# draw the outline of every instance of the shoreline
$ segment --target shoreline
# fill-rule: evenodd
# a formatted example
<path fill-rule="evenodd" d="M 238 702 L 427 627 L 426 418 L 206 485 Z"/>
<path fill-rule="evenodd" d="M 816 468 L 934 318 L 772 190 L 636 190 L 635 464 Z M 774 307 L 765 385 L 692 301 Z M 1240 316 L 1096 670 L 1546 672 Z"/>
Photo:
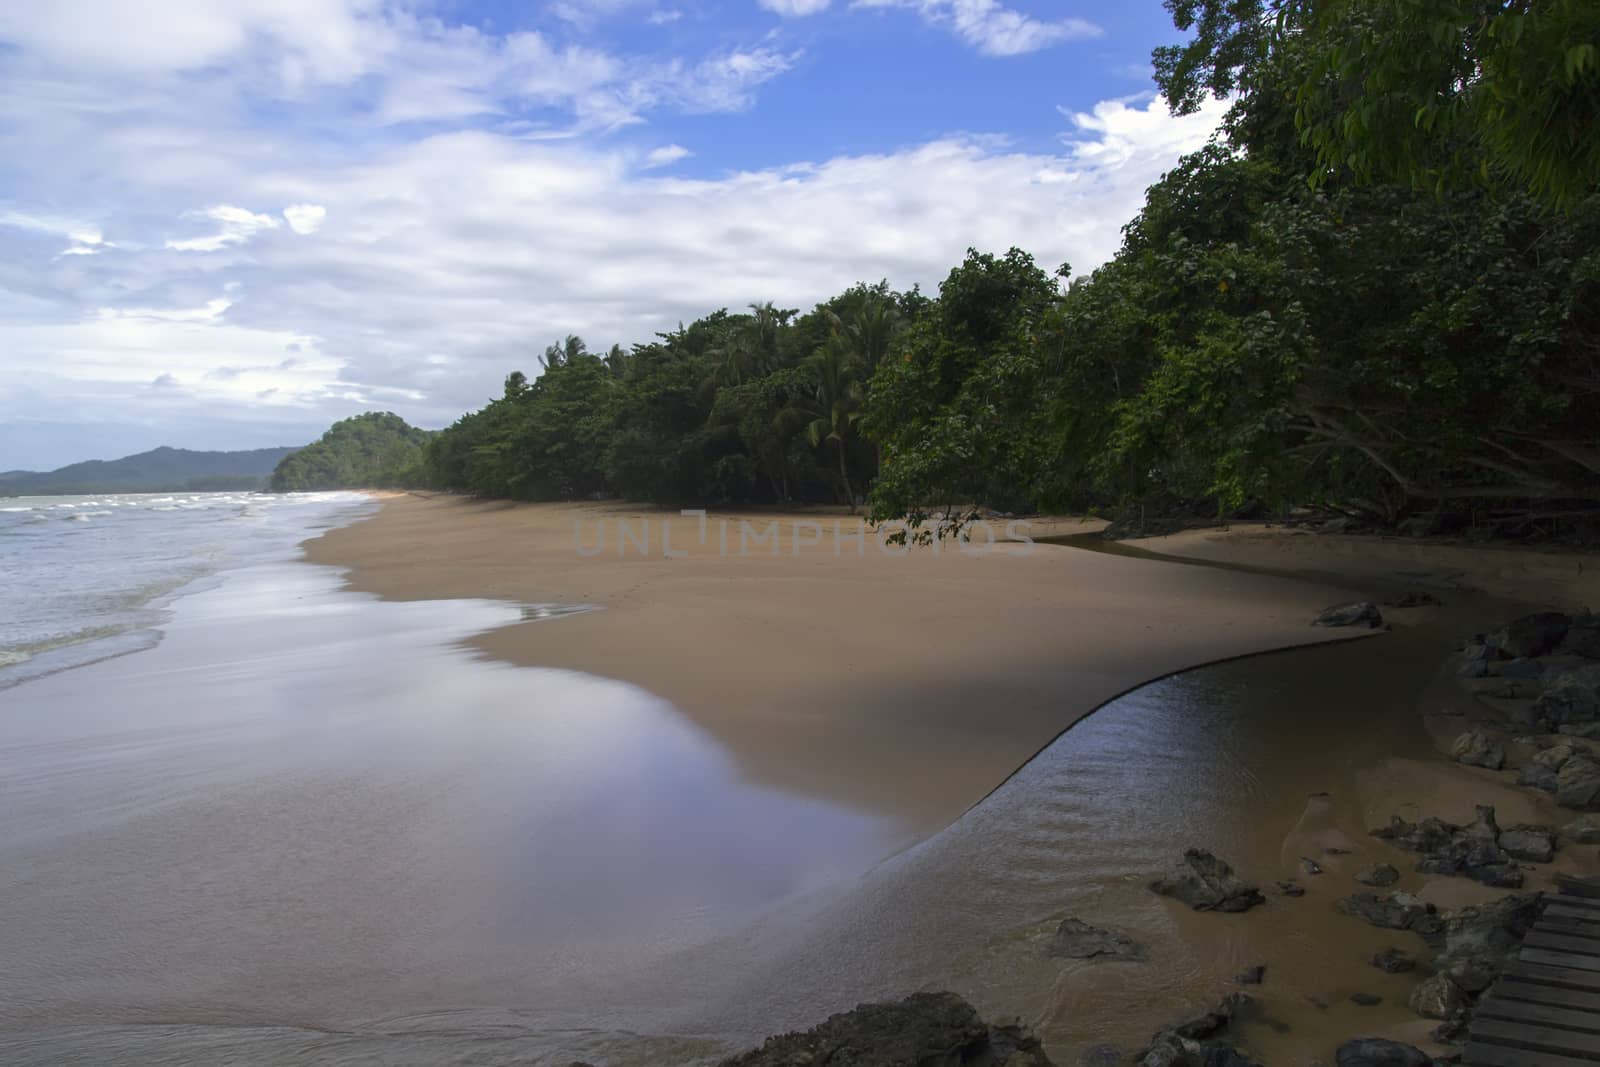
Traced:
<path fill-rule="evenodd" d="M 747 776 L 764 784 L 894 816 L 918 839 L 953 821 L 1084 715 L 1142 684 L 1186 669 L 1271 649 L 1358 636 L 1350 630 L 1314 630 L 1309 623 L 1325 606 L 1355 597 L 1349 588 L 1036 545 L 1019 558 L 1004 543 L 971 555 L 918 549 L 903 557 L 836 555 L 828 541 L 789 553 L 788 523 L 832 522 L 829 512 L 758 518 L 783 523 L 786 552 L 729 558 L 690 542 L 684 558 L 576 554 L 572 523 L 660 522 L 675 515 L 614 504 L 524 505 L 407 496 L 386 498 L 377 514 L 304 543 L 307 561 L 344 568 L 347 587 L 394 600 L 481 598 L 598 608 L 548 625 L 538 619 L 480 634 L 466 643 L 481 656 L 521 666 L 555 667 L 625 681 L 665 699 L 729 750 Z M 1082 530 L 1080 520 L 1048 520 L 1038 535 Z"/>

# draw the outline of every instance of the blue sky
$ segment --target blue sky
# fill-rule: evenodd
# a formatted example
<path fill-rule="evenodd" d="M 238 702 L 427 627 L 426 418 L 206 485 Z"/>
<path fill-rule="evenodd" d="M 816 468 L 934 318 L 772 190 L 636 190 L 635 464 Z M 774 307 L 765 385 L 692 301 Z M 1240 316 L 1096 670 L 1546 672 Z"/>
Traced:
<path fill-rule="evenodd" d="M 1219 111 L 1173 119 L 1150 94 L 1148 52 L 1176 36 L 1157 0 L 1103 6 L 1023 0 L 572 0 L 557 3 L 449 0 L 57 0 L 0 7 L 0 469 L 45 468 L 154 447 L 238 448 L 309 441 L 337 417 L 382 408 L 434 427 L 481 403 L 551 339 L 576 331 L 597 347 L 640 340 L 715 308 L 765 300 L 802 308 L 860 279 L 933 289 L 966 248 L 1026 247 L 1043 263 L 1087 271 L 1110 256 L 1146 185 L 1209 135 Z"/>

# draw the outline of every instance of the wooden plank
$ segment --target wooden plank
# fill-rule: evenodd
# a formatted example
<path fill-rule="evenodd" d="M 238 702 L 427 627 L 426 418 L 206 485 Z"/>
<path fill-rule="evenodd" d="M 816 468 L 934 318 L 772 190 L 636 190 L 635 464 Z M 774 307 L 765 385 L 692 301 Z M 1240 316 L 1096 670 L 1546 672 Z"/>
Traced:
<path fill-rule="evenodd" d="M 1600 1014 L 1600 992 L 1583 991 L 1523 981 L 1503 976 L 1490 990 L 1486 999 L 1504 998 L 1512 1000 L 1594 1011 Z"/>
<path fill-rule="evenodd" d="M 1473 1041 L 1467 1045 L 1462 1063 L 1467 1067 L 1593 1067 L 1595 1061 L 1554 1054 L 1542 1053 Z"/>
<path fill-rule="evenodd" d="M 1553 904 L 1546 907 L 1541 914 L 1545 917 L 1556 917 L 1571 921 L 1594 923 L 1600 924 L 1600 915 L 1592 909 Z"/>
<path fill-rule="evenodd" d="M 1546 894 L 1545 899 L 1548 904 L 1558 904 L 1568 906 L 1588 908 L 1600 912 L 1600 899 L 1557 893 L 1559 894 Z"/>
<path fill-rule="evenodd" d="M 1600 1014 L 1579 1009 L 1528 1003 L 1491 996 L 1480 1003 L 1474 1018 L 1492 1018 L 1555 1027 L 1594 1034 L 1600 1034 Z"/>
<path fill-rule="evenodd" d="M 1553 966 L 1530 960 L 1524 955 L 1522 959 L 1509 963 L 1502 971 L 1503 977 L 1579 990 L 1600 992 L 1600 974 L 1576 970 L 1559 966 Z"/>
<path fill-rule="evenodd" d="M 1519 959 L 1528 962 L 1591 972 L 1600 972 L 1600 957 L 1553 950 L 1545 948 L 1524 946 Z"/>
<path fill-rule="evenodd" d="M 1536 925 L 1536 929 L 1570 932 L 1579 936 L 1600 937 L 1600 920 L 1585 921 L 1558 914 L 1553 909 L 1546 912 Z"/>
<path fill-rule="evenodd" d="M 1471 1023 L 1469 1032 L 1472 1039 L 1583 1058 L 1600 1057 L 1600 1035 L 1590 1034 L 1546 1026 L 1475 1017 Z"/>
<path fill-rule="evenodd" d="M 1596 940 L 1563 933 L 1552 932 L 1535 929 L 1527 934 L 1523 944 L 1528 947 L 1551 949 L 1583 955 L 1600 957 L 1600 940 Z"/>

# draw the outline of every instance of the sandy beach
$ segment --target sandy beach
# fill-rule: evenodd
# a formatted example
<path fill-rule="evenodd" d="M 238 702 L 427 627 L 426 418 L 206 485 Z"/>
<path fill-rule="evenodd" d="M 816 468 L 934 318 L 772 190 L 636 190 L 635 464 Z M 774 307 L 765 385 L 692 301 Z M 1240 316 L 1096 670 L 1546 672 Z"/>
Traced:
<path fill-rule="evenodd" d="M 397 495 L 373 519 L 333 531 L 306 545 L 310 561 L 350 568 L 350 585 L 394 600 L 476 597 L 597 606 L 591 614 L 501 628 L 471 641 L 486 656 L 520 665 L 560 667 L 630 682 L 668 700 L 729 748 L 752 779 L 892 814 L 924 831 L 938 828 L 982 797 L 1066 727 L 1107 699 L 1153 678 L 1203 662 L 1355 634 L 1311 627 L 1316 612 L 1359 591 L 1334 585 L 1065 550 L 1058 546 L 1001 544 L 889 554 L 869 535 L 866 547 L 833 543 L 834 524 L 852 531 L 859 520 L 839 514 L 709 516 L 706 544 L 699 544 L 696 519 L 616 504 L 513 504 Z M 739 550 L 739 523 L 780 523 L 781 547 Z M 1093 531 L 1098 523 L 1036 521 L 1025 533 L 1035 537 Z M 631 542 L 619 552 L 617 529 L 652 530 L 648 555 Z M 794 546 L 796 522 L 821 526 L 819 543 Z M 608 535 L 603 552 L 582 558 L 574 538 L 592 550 L 601 523 Z M 682 558 L 663 556 L 662 521 L 671 521 L 671 549 Z M 728 523 L 728 555 L 720 551 L 722 522 Z"/>

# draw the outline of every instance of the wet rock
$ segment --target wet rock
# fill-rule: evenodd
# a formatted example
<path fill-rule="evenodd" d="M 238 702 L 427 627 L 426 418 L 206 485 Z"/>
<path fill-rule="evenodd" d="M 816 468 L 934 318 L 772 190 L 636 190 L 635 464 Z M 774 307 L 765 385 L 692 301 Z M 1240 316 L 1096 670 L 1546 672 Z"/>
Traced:
<path fill-rule="evenodd" d="M 1494 673 L 1503 678 L 1510 680 L 1533 681 L 1539 679 L 1543 673 L 1543 667 L 1539 661 L 1534 659 L 1515 659 L 1498 666 Z"/>
<path fill-rule="evenodd" d="M 1492 807 L 1479 805 L 1475 821 L 1463 828 L 1431 817 L 1412 824 L 1396 817 L 1389 826 L 1372 833 L 1397 845 L 1424 854 L 1415 867 L 1419 872 L 1469 877 L 1484 884 L 1504 888 L 1519 888 L 1524 878 L 1512 857 L 1496 844 L 1499 832 Z"/>
<path fill-rule="evenodd" d="M 1289 897 L 1301 897 L 1305 895 L 1305 888 L 1293 881 L 1279 881 L 1275 883 L 1276 888 L 1281 895 Z"/>
<path fill-rule="evenodd" d="M 1437 1041 L 1443 1044 L 1460 1044 L 1465 1042 L 1469 1035 L 1472 1012 L 1471 1008 L 1463 1008 L 1456 1012 L 1432 1031 L 1431 1036 Z"/>
<path fill-rule="evenodd" d="M 1382 996 L 1363 992 L 1356 992 L 1349 997 L 1350 1001 L 1358 1006 L 1367 1007 L 1376 1006 L 1381 1004 L 1383 1000 Z"/>
<path fill-rule="evenodd" d="M 1156 1034 L 1148 1048 L 1136 1057 L 1137 1067 L 1259 1067 L 1232 1046 L 1227 1033 L 1238 1017 L 1254 1007 L 1254 1000 L 1244 993 L 1233 993 L 1215 1009 L 1200 1016 L 1165 1028 Z"/>
<path fill-rule="evenodd" d="M 1562 765 L 1557 778 L 1556 801 L 1562 806 L 1579 810 L 1590 811 L 1600 810 L 1600 763 L 1587 755 L 1574 755 Z"/>
<path fill-rule="evenodd" d="M 1547 611 L 1524 616 L 1487 635 L 1486 644 L 1498 651 L 1500 658 L 1509 659 L 1533 658 L 1548 654 L 1560 645 L 1571 625 L 1571 618 L 1564 613 Z"/>
<path fill-rule="evenodd" d="M 1324 849 L 1324 853 L 1328 855 L 1349 855 L 1353 853 L 1351 849 L 1338 846 L 1328 846 Z"/>
<path fill-rule="evenodd" d="M 1506 895 L 1487 905 L 1463 907 L 1444 916 L 1441 951 L 1434 963 L 1435 968 L 1468 994 L 1477 994 L 1488 988 L 1506 965 L 1515 959 L 1525 937 L 1540 916 L 1539 895 Z"/>
<path fill-rule="evenodd" d="M 1098 959 L 1120 961 L 1143 961 L 1147 959 L 1147 948 L 1124 934 L 1092 926 L 1075 918 L 1067 918 L 1058 925 L 1048 951 L 1051 956 L 1078 959 Z"/>
<path fill-rule="evenodd" d="M 1263 982 L 1266 969 L 1265 965 L 1255 965 L 1236 975 L 1235 980 L 1238 984 L 1248 985 L 1258 985 Z"/>
<path fill-rule="evenodd" d="M 1558 743 L 1537 752 L 1531 758 L 1531 762 L 1558 771 L 1574 755 L 1576 751 L 1573 745 L 1568 743 Z"/>
<path fill-rule="evenodd" d="M 1374 887 L 1386 887 L 1392 885 L 1400 879 L 1400 872 L 1394 866 L 1384 863 L 1379 863 L 1357 872 L 1354 877 L 1357 882 Z"/>
<path fill-rule="evenodd" d="M 1434 906 L 1411 894 L 1396 891 L 1387 894 L 1361 893 L 1340 900 L 1338 906 L 1344 913 L 1361 919 L 1379 928 L 1411 931 L 1421 936 L 1431 944 L 1442 945 L 1445 925 Z"/>
<path fill-rule="evenodd" d="M 1505 764 L 1505 754 L 1503 746 L 1494 738 L 1482 730 L 1473 730 L 1458 737 L 1452 747 L 1452 757 L 1461 763 L 1481 767 L 1492 770 L 1500 770 Z"/>
<path fill-rule="evenodd" d="M 1404 609 L 1428 606 L 1439 606 L 1440 600 L 1432 594 L 1425 591 L 1409 591 L 1385 602 L 1387 606 Z"/>
<path fill-rule="evenodd" d="M 723 1067 L 799 1067 L 806 1064 L 848 1064 L 854 1067 L 902 1067 L 907 1064 L 928 1065 L 985 1064 L 994 1067 L 1051 1067 L 1039 1041 L 1024 1027 L 1017 1025 L 992 1026 L 984 1022 L 970 1004 L 951 992 L 914 994 L 898 1002 L 861 1005 L 851 1011 L 837 1014 L 810 1030 L 771 1037 L 760 1047 L 724 1061 Z"/>
<path fill-rule="evenodd" d="M 1563 837 L 1570 841 L 1580 844 L 1600 844 L 1600 816 L 1590 815 L 1583 815 L 1569 822 L 1562 827 L 1560 832 Z"/>
<path fill-rule="evenodd" d="M 1301 869 L 1303 873 L 1309 876 L 1315 876 L 1323 873 L 1323 868 L 1314 860 L 1308 857 L 1301 857 Z"/>
<path fill-rule="evenodd" d="M 1370 961 L 1373 966 L 1386 973 L 1394 974 L 1410 972 L 1417 966 L 1416 960 L 1402 950 L 1392 947 L 1388 947 L 1373 956 Z"/>
<path fill-rule="evenodd" d="M 1409 1004 L 1413 1011 L 1426 1018 L 1439 1019 L 1448 1019 L 1464 1006 L 1466 1001 L 1465 995 L 1447 975 L 1439 972 L 1418 985 L 1411 994 Z"/>
<path fill-rule="evenodd" d="M 1548 727 L 1557 729 L 1593 723 L 1600 718 L 1600 663 L 1559 674 L 1535 701 L 1530 712 L 1534 720 Z"/>
<path fill-rule="evenodd" d="M 1558 787 L 1558 771 L 1574 755 L 1571 745 L 1560 744 L 1536 753 L 1522 769 L 1518 778 L 1519 784 L 1555 793 Z"/>
<path fill-rule="evenodd" d="M 1323 611 L 1314 622 L 1314 625 L 1329 627 L 1343 627 L 1364 624 L 1372 628 L 1380 627 L 1383 623 L 1381 611 L 1376 604 L 1369 601 L 1360 601 L 1334 606 Z"/>
<path fill-rule="evenodd" d="M 1149 889 L 1161 895 L 1174 897 L 1196 910 L 1205 911 L 1242 912 L 1265 901 L 1257 887 L 1237 876 L 1229 864 L 1205 850 L 1191 849 L 1186 851 L 1182 863 L 1167 875 L 1151 883 Z"/>
<path fill-rule="evenodd" d="M 1431 1067 L 1433 1060 L 1416 1047 L 1385 1039 L 1373 1038 L 1360 1038 L 1342 1044 L 1336 1052 L 1337 1067 Z"/>
<path fill-rule="evenodd" d="M 1556 849 L 1556 836 L 1554 832 L 1542 827 L 1520 827 L 1502 831 L 1497 842 L 1500 848 L 1515 859 L 1527 862 L 1548 863 L 1553 859 Z"/>

